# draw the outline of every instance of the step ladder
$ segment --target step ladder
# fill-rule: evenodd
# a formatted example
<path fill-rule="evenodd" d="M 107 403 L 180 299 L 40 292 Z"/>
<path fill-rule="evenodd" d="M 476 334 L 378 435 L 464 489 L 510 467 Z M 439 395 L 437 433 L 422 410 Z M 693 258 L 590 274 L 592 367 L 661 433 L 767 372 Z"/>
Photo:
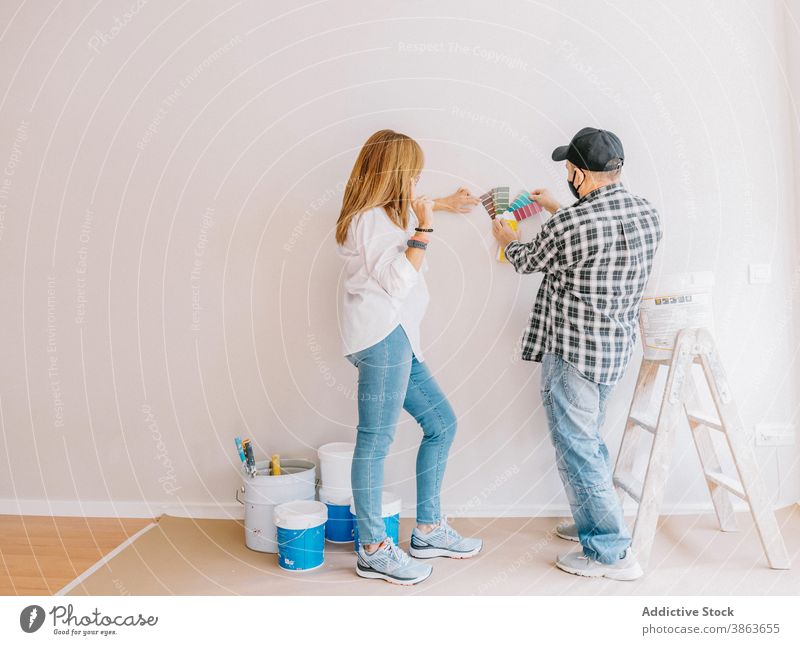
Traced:
<path fill-rule="evenodd" d="M 735 495 L 747 502 L 770 567 L 776 569 L 790 569 L 790 560 L 765 488 L 759 474 L 755 456 L 733 400 L 712 335 L 704 328 L 683 329 L 677 336 L 672 357 L 664 360 L 643 359 L 614 471 L 613 481 L 622 502 L 627 494 L 639 504 L 632 536 L 632 550 L 646 568 L 651 552 L 670 464 L 676 428 L 683 417 L 688 420 L 721 530 L 737 531 L 731 496 Z M 724 474 L 710 434 L 715 431 L 723 433 L 730 450 L 738 477 Z M 693 363 L 700 363 L 713 400 L 716 414 L 699 411 L 699 392 L 692 368 Z M 653 436 L 644 481 L 638 481 L 634 474 L 637 445 L 647 432 Z M 647 412 L 653 402 L 656 378 L 661 365 L 669 368 L 657 418 L 647 418 Z"/>

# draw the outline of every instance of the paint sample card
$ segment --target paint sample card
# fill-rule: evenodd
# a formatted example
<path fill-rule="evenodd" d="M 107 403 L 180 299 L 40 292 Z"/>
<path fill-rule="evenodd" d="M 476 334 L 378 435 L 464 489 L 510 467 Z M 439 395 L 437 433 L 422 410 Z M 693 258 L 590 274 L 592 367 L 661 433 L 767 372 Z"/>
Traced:
<path fill-rule="evenodd" d="M 496 215 L 495 207 L 494 206 L 493 192 L 494 188 L 483 195 L 479 197 L 482 204 L 492 220 Z"/>
<path fill-rule="evenodd" d="M 493 189 L 494 206 L 496 214 L 505 213 L 509 207 L 509 197 L 510 187 L 497 187 Z"/>
<path fill-rule="evenodd" d="M 531 203 L 528 192 L 523 191 L 516 197 L 509 207 L 509 211 L 514 211 L 526 205 Z"/>
<path fill-rule="evenodd" d="M 530 203 L 523 206 L 513 211 L 515 217 L 518 222 L 539 213 L 543 210 L 541 206 L 535 201 L 531 201 Z"/>
<path fill-rule="evenodd" d="M 505 256 L 504 249 L 503 247 L 499 246 L 498 251 L 497 260 L 500 262 L 509 263 Z M 506 217 L 501 218 L 512 228 L 516 232 L 518 223 L 516 219 L 506 219 Z"/>
<path fill-rule="evenodd" d="M 516 220 L 521 221 L 542 211 L 542 207 L 536 202 L 530 199 L 528 193 L 524 192 L 518 195 L 508 209 L 513 212 Z"/>

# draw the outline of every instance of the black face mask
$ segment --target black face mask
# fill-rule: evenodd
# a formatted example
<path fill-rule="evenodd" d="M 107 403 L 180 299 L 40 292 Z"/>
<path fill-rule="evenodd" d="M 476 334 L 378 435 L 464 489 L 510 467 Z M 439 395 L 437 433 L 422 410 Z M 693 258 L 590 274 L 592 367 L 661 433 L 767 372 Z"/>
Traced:
<path fill-rule="evenodd" d="M 576 199 L 580 199 L 580 195 L 578 189 L 582 184 L 585 180 L 585 172 L 583 178 L 578 186 L 574 186 L 573 182 L 578 171 L 574 171 L 572 180 L 568 180 L 568 185 L 571 192 Z"/>

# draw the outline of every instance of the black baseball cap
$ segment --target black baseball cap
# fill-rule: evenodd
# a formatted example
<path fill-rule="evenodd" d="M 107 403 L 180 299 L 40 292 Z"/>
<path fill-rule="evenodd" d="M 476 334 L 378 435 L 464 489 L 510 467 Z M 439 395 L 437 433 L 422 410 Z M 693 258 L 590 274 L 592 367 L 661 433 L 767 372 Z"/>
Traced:
<path fill-rule="evenodd" d="M 557 147 L 552 154 L 552 160 L 557 161 L 568 160 L 576 166 L 580 168 L 592 171 L 607 171 L 614 170 L 621 166 L 624 161 L 624 150 L 620 139 L 612 132 L 595 128 L 585 127 L 574 136 L 568 145 Z M 619 159 L 619 164 L 612 164 L 609 168 L 609 163 Z"/>

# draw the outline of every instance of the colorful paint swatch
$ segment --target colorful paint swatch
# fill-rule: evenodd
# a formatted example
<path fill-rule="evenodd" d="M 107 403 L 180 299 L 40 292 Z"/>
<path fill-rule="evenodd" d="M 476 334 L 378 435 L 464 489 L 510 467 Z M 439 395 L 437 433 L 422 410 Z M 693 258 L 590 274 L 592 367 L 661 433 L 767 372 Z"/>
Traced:
<path fill-rule="evenodd" d="M 508 210 L 509 204 L 509 187 L 497 187 L 492 190 L 493 195 L 495 212 L 498 214 L 504 213 Z"/>
<path fill-rule="evenodd" d="M 541 206 L 537 202 L 534 201 L 517 209 L 513 211 L 516 220 L 521 221 L 536 214 L 541 212 L 543 210 Z"/>
<path fill-rule="evenodd" d="M 512 230 L 516 231 L 518 223 L 516 219 L 507 219 L 514 216 L 507 213 L 504 213 L 502 219 L 508 223 Z M 502 246 L 499 246 L 498 250 L 497 261 L 502 262 L 509 263 L 505 256 L 504 249 Z"/>
<path fill-rule="evenodd" d="M 482 204 L 489 215 L 491 219 L 495 219 L 496 213 L 494 205 L 493 194 L 494 188 L 483 195 L 479 197 Z"/>
<path fill-rule="evenodd" d="M 531 200 L 527 193 L 520 193 L 508 209 L 513 212 L 516 220 L 521 221 L 542 211 L 542 207 L 536 202 Z"/>
<path fill-rule="evenodd" d="M 526 205 L 531 203 L 530 199 L 527 192 L 523 191 L 518 195 L 510 205 L 508 210 L 514 211 Z"/>

